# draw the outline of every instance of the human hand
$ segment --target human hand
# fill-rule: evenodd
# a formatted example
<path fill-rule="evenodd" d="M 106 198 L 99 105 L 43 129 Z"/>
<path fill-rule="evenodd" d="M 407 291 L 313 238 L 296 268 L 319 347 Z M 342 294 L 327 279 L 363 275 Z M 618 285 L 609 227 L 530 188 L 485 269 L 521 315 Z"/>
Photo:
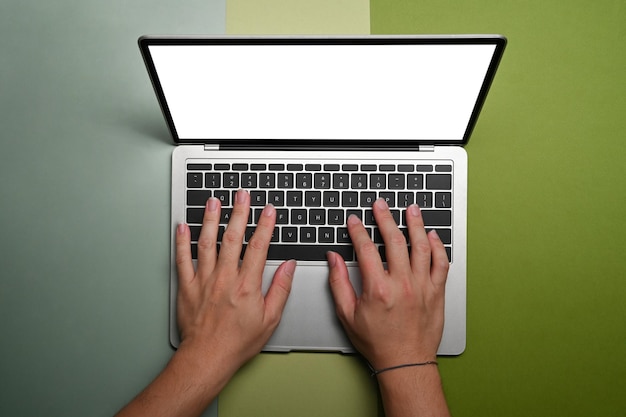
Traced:
<path fill-rule="evenodd" d="M 405 236 L 398 228 L 384 200 L 378 199 L 373 206 L 375 219 L 385 244 L 388 269 L 384 269 L 379 253 L 358 217 L 352 215 L 346 223 L 356 252 L 362 279 L 362 293 L 358 298 L 348 278 L 348 271 L 342 256 L 332 252 L 328 254 L 330 273 L 329 279 L 339 319 L 355 347 L 376 370 L 403 364 L 431 361 L 436 360 L 436 353 L 441 340 L 444 321 L 444 304 L 445 286 L 449 264 L 445 248 L 435 232 L 426 233 L 418 205 L 407 207 L 406 214 L 411 250 L 410 258 Z"/>
<path fill-rule="evenodd" d="M 190 246 L 191 237 L 188 226 L 182 224 L 177 228 L 176 243 L 176 261 L 178 272 L 177 316 L 181 339 L 179 350 L 192 346 L 226 366 L 230 366 L 233 373 L 244 363 L 260 351 L 278 325 L 291 288 L 296 261 L 285 261 L 277 270 L 265 298 L 261 292 L 262 277 L 268 249 L 275 224 L 276 210 L 270 205 L 265 207 L 253 235 L 248 244 L 243 260 L 240 265 L 240 255 L 250 209 L 250 196 L 245 190 L 238 190 L 230 221 L 223 235 L 219 256 L 216 251 L 221 205 L 218 199 L 212 198 L 207 201 L 201 232 L 198 241 L 198 253 L 197 270 L 193 267 Z"/>

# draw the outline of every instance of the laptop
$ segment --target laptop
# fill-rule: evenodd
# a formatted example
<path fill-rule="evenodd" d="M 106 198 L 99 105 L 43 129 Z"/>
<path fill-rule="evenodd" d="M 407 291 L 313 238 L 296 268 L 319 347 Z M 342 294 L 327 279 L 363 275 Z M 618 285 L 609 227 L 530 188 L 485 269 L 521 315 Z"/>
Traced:
<path fill-rule="evenodd" d="M 277 221 L 263 278 L 265 292 L 277 267 L 286 259 L 298 259 L 292 290 L 280 324 L 263 350 L 277 352 L 300 351 L 354 352 L 337 318 L 328 282 L 327 250 L 333 250 L 345 256 L 355 291 L 360 292 L 360 274 L 345 223 L 350 213 L 360 216 L 385 261 L 384 246 L 371 212 L 372 202 L 385 197 L 399 226 L 406 233 L 403 211 L 412 203 L 420 204 L 427 229 L 436 229 L 446 247 L 450 263 L 446 294 L 444 330 L 439 355 L 458 355 L 466 349 L 466 276 L 467 154 L 463 147 L 468 142 L 507 42 L 500 35 L 372 36 L 327 37 L 163 37 L 143 36 L 138 42 L 159 103 L 176 146 L 172 158 L 170 341 L 175 348 L 179 343 L 176 315 L 177 274 L 174 259 L 176 225 L 182 221 L 190 225 L 194 258 L 205 202 L 212 195 L 222 200 L 221 234 L 228 221 L 235 191 L 241 187 L 250 191 L 252 207 L 243 250 L 263 207 L 270 202 L 277 208 Z"/>

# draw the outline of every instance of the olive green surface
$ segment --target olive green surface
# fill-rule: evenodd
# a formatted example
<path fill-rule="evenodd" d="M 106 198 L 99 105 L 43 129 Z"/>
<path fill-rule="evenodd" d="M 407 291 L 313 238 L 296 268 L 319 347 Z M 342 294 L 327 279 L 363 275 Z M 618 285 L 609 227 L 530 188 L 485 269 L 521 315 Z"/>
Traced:
<path fill-rule="evenodd" d="M 371 0 L 371 33 L 502 33 L 510 40 L 497 76 L 467 150 L 469 157 L 468 255 L 468 321 L 467 350 L 461 357 L 442 360 L 441 368 L 450 405 L 454 416 L 626 416 L 626 215 L 626 21 L 626 4 L 623 0 L 579 1 L 512 1 L 508 0 L 444 1 Z"/>

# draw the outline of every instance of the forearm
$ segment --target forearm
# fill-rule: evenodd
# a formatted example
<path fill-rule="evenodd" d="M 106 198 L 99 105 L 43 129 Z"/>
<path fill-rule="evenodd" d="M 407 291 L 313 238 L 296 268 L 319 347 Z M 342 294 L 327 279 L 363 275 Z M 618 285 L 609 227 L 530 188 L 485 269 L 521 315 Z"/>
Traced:
<path fill-rule="evenodd" d="M 377 376 L 386 417 L 439 417 L 450 416 L 446 402 L 437 366 L 431 365 L 402 368 L 381 373 Z"/>
<path fill-rule="evenodd" d="M 226 362 L 218 360 L 207 360 L 206 356 L 185 348 L 181 346 L 164 369 L 150 385 L 118 413 L 116 417 L 148 416 L 153 417 L 164 416 L 191 417 L 200 415 L 219 393 L 236 371 L 223 366 Z"/>

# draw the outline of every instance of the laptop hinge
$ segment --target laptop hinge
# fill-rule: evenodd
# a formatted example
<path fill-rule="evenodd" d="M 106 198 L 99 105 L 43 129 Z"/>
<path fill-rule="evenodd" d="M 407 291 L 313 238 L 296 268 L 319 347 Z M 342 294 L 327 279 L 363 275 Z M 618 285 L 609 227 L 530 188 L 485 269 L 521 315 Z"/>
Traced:
<path fill-rule="evenodd" d="M 435 148 L 435 146 L 433 145 L 419 145 L 419 151 L 422 152 L 434 152 Z"/>
<path fill-rule="evenodd" d="M 216 151 L 220 149 L 220 148 L 219 144 L 204 144 L 204 150 L 207 151 Z"/>

